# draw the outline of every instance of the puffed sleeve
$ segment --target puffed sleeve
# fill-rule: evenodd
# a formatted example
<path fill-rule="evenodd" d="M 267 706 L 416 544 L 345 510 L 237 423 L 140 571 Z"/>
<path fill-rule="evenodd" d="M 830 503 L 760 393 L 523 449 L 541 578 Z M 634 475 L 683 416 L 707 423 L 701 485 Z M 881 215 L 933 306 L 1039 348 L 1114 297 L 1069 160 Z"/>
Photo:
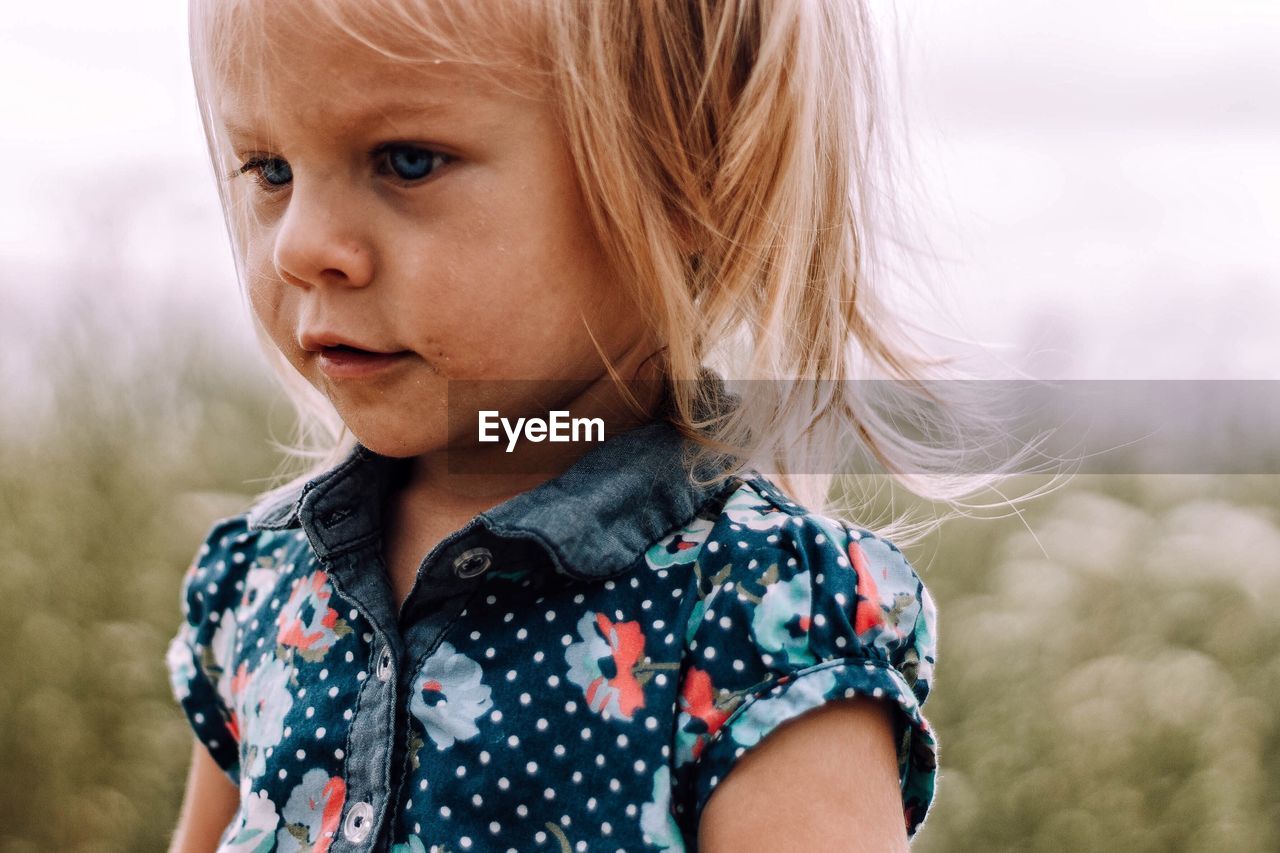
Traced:
<path fill-rule="evenodd" d="M 676 738 L 676 777 L 686 790 L 676 795 L 676 818 L 692 835 L 708 798 L 738 760 L 781 724 L 829 701 L 862 695 L 882 699 L 892 706 L 904 824 L 913 838 L 933 800 L 938 742 L 921 709 L 929 693 L 935 660 L 936 610 L 929 592 L 895 544 L 845 523 L 813 514 L 789 514 L 761 503 L 768 511 L 740 506 L 719 540 L 714 531 L 699 559 L 701 600 L 695 605 L 686 630 L 687 662 L 681 673 L 679 722 Z"/>
<path fill-rule="evenodd" d="M 172 693 L 187 717 L 196 737 L 204 744 L 215 761 L 234 782 L 239 782 L 239 738 L 233 698 L 234 659 L 237 637 L 235 610 L 244 583 L 237 584 L 247 560 L 245 522 L 242 516 L 215 523 L 182 581 L 180 604 L 184 618 L 168 646 L 166 661 Z"/>

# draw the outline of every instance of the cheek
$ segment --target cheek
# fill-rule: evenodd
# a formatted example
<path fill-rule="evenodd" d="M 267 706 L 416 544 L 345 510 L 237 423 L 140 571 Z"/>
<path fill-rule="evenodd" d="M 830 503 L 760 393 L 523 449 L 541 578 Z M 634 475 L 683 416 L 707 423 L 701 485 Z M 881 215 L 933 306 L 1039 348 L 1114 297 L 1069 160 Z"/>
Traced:
<path fill-rule="evenodd" d="M 248 287 L 247 297 L 257 325 L 274 348 L 300 373 L 310 381 L 314 381 L 307 371 L 306 353 L 298 346 L 296 316 L 297 306 L 290 298 L 287 286 L 270 279 L 260 279 Z"/>
<path fill-rule="evenodd" d="M 247 243 L 244 258 L 245 287 L 252 308 L 264 324 L 279 314 L 283 296 L 283 289 L 276 274 L 271 260 L 272 254 L 269 242 L 260 240 L 251 240 Z"/>
<path fill-rule="evenodd" d="M 282 290 L 261 276 L 253 275 L 248 284 L 248 296 L 251 307 L 261 323 L 269 329 L 278 323 L 282 313 L 283 295 Z"/>

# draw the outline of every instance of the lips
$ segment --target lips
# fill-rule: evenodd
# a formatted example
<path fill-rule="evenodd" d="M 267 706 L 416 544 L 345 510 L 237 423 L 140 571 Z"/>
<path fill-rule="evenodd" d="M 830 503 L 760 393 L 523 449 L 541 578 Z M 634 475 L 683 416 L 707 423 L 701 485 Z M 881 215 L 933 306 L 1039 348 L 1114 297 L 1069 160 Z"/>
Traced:
<path fill-rule="evenodd" d="M 332 380 L 371 380 L 382 376 L 402 365 L 407 364 L 413 355 L 410 351 L 384 352 L 369 350 L 344 344 L 321 347 L 317 355 L 317 365 L 322 373 Z"/>
<path fill-rule="evenodd" d="M 306 331 L 300 337 L 299 342 L 302 349 L 311 352 L 340 351 L 348 351 L 387 355 L 403 352 L 390 348 L 382 347 L 351 337 L 332 332 L 316 331 Z"/>

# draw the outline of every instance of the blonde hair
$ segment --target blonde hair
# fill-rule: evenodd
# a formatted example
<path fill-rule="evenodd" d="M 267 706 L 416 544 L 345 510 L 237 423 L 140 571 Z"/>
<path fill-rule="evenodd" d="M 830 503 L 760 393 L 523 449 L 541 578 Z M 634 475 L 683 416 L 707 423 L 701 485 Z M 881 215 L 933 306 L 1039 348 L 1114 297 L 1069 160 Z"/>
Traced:
<path fill-rule="evenodd" d="M 506 0 L 500 3 L 429 0 L 307 0 L 308 12 L 322 26 L 405 62 L 472 61 L 480 70 L 519 66 L 557 108 L 591 219 L 604 250 L 666 344 L 663 356 L 671 422 L 718 463 L 719 480 L 750 467 L 768 473 L 796 500 L 822 513 L 849 513 L 831 494 L 832 477 L 845 459 L 868 458 L 913 492 L 961 511 L 964 497 L 997 484 L 1020 464 L 1026 453 L 991 454 L 1007 437 L 996 420 L 974 414 L 963 384 L 926 381 L 966 378 L 946 360 L 919 352 L 877 287 L 877 230 L 897 222 L 881 123 L 882 84 L 867 6 L 862 0 L 686 0 L 679 2 L 575 0 Z M 191 47 L 198 99 L 214 164 L 227 161 L 210 86 L 231 63 L 252 61 L 232 47 L 253 21 L 254 0 L 191 0 Z M 299 434 L 291 451 L 313 464 L 300 480 L 336 463 L 355 443 L 327 402 L 289 366 L 259 328 L 257 332 L 299 414 Z M 694 381 L 710 365 L 729 380 L 749 380 L 735 408 L 717 408 L 706 383 Z M 911 523 L 899 517 L 879 530 L 905 544 L 942 522 Z M 219 186 L 233 244 L 238 241 L 234 202 Z M 873 391 L 887 387 L 900 398 L 883 413 Z M 906 434 L 903 417 L 931 440 Z M 889 379 L 892 386 L 858 380 Z"/>

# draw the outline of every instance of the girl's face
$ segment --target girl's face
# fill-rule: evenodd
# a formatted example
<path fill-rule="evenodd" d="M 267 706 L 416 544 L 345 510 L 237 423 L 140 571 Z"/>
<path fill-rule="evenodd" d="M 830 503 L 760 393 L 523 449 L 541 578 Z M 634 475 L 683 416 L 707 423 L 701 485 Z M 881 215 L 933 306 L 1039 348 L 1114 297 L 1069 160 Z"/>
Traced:
<path fill-rule="evenodd" d="M 561 399 L 531 401 L 528 383 L 489 382 L 451 390 L 454 410 L 496 409 L 504 416 L 568 407 L 607 385 L 607 374 L 591 335 L 625 376 L 657 349 L 593 233 L 564 140 L 548 102 L 505 90 L 461 63 L 396 63 L 346 38 L 287 32 L 290 22 L 267 11 L 276 63 L 255 74 L 223 79 L 217 105 L 242 172 L 233 178 L 232 196 L 247 212 L 243 246 L 251 307 L 274 343 L 299 373 L 326 395 L 357 439 L 377 452 L 397 456 L 419 455 L 475 435 L 475 428 L 450 436 L 445 411 L 447 379 L 567 379 Z M 337 343 L 382 355 L 334 352 Z"/>

